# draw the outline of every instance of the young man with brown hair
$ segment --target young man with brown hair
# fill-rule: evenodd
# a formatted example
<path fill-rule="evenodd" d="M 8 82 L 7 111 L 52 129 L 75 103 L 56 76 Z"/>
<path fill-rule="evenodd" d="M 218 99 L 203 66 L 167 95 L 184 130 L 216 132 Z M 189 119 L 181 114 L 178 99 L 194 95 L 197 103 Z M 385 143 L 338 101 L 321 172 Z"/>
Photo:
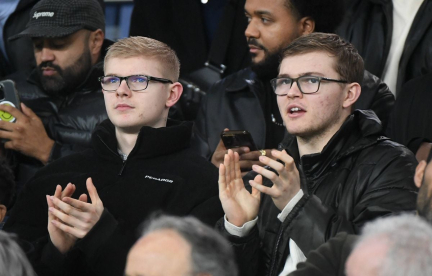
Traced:
<path fill-rule="evenodd" d="M 44 168 L 28 184 L 12 213 L 6 229 L 35 244 L 38 251 L 32 259 L 40 275 L 122 275 L 128 250 L 135 243 L 137 226 L 152 212 L 158 210 L 175 215 L 193 215 L 212 226 L 223 213 L 217 195 L 217 168 L 189 149 L 192 126 L 191 122 L 175 122 L 167 119 L 169 108 L 177 102 L 182 92 L 182 85 L 177 82 L 180 64 L 173 50 L 159 41 L 142 37 L 132 37 L 118 41 L 109 48 L 105 60 L 104 75 L 100 78 L 109 119 L 99 124 L 92 137 L 92 149 L 61 159 Z M 70 196 L 74 193 L 81 196 L 75 199 Z M 54 196 L 46 196 L 55 191 Z"/>
<path fill-rule="evenodd" d="M 363 61 L 353 46 L 332 34 L 314 33 L 297 39 L 284 50 L 278 77 L 271 81 L 282 118 L 288 132 L 295 137 L 281 151 L 273 150 L 259 159 L 266 167 L 255 165 L 251 167 L 257 176 L 248 182 L 252 187 L 252 194 L 244 187 L 241 175 L 238 154 L 230 150 L 220 167 L 219 188 L 220 198 L 226 215 L 223 227 L 230 234 L 229 238 L 235 245 L 242 275 L 287 275 L 299 261 L 304 261 L 306 254 L 340 232 L 357 233 L 364 223 L 377 217 L 397 212 L 415 209 L 416 189 L 412 180 L 416 163 L 415 157 L 408 149 L 382 136 L 382 127 L 376 115 L 370 111 L 357 110 L 353 112 L 353 106 L 361 94 L 360 84 L 363 74 Z"/>

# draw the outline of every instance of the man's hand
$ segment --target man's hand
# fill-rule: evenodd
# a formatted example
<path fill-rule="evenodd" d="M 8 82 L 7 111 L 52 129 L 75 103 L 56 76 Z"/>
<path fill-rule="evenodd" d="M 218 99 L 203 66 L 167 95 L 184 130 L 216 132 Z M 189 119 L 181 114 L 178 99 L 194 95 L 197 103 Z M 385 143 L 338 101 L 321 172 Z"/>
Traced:
<path fill-rule="evenodd" d="M 253 166 L 254 171 L 269 179 L 273 182 L 273 186 L 271 188 L 262 185 L 262 181 L 256 181 L 256 179 L 250 181 L 251 186 L 263 193 L 267 194 L 272 197 L 274 203 L 279 210 L 283 210 L 289 202 L 300 190 L 300 178 L 299 173 L 295 165 L 293 158 L 287 154 L 285 150 L 283 151 L 272 150 L 271 153 L 275 159 L 279 159 L 286 164 L 285 165 L 266 156 L 261 156 L 260 161 L 266 165 L 274 169 L 279 175 L 258 165 Z"/>
<path fill-rule="evenodd" d="M 59 220 L 51 213 L 53 212 L 48 211 L 48 231 L 52 242 L 60 252 L 64 254 L 70 250 L 74 245 L 77 239 L 77 238 L 67 233 L 56 227 L 53 221 Z M 66 197 L 69 197 L 75 192 L 76 188 L 74 184 L 69 183 L 62 192 L 61 185 L 57 185 L 53 198 L 60 200 Z M 50 208 L 55 208 L 52 197 L 46 196 L 49 209 Z M 87 202 L 87 194 L 82 194 L 78 199 L 84 202 Z"/>
<path fill-rule="evenodd" d="M 57 219 L 50 221 L 53 225 L 65 233 L 75 238 L 75 242 L 78 238 L 80 239 L 86 236 L 89 232 L 99 220 L 104 209 L 103 204 L 99 197 L 96 189 L 90 177 L 86 182 L 88 192 L 89 192 L 91 203 L 81 200 L 81 198 L 77 200 L 70 197 L 65 197 L 61 200 L 58 198 L 54 197 L 52 201 L 54 206 L 49 208 L 49 212 Z"/>
<path fill-rule="evenodd" d="M 219 168 L 219 197 L 224 211 L 229 222 L 241 228 L 243 224 L 256 218 L 259 209 L 260 199 L 260 192 L 256 189 L 252 187 L 252 193 L 250 193 L 245 189 L 241 175 L 238 153 L 228 149 L 228 154 L 225 155 L 224 164 L 221 164 Z M 262 181 L 262 177 L 259 175 L 254 180 L 258 182 Z"/>
<path fill-rule="evenodd" d="M 51 150 L 54 144 L 54 141 L 48 137 L 47 133 L 41 120 L 33 111 L 22 103 L 21 106 L 22 112 L 12 106 L 4 105 L 0 105 L 0 110 L 5 111 L 9 113 L 16 118 L 15 123 L 0 121 L 0 138 L 9 140 L 4 145 L 5 148 L 14 150 L 35 158 L 39 160 L 45 165 L 48 161 Z"/>

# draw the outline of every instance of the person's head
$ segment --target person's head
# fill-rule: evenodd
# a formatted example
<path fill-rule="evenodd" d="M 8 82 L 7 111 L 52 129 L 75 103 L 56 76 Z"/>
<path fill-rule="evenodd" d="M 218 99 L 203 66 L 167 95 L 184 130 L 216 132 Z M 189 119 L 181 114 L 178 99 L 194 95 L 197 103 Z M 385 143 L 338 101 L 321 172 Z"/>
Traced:
<path fill-rule="evenodd" d="M 360 237 L 346 262 L 346 276 L 401 276 L 412 275 L 421 276 L 432 275 L 432 264 L 431 260 L 432 252 L 432 227 L 422 219 L 413 215 L 402 215 L 398 216 L 381 218 L 367 224 L 364 228 Z"/>
<path fill-rule="evenodd" d="M 3 158 L 0 158 L 0 221 L 1 223 L 6 215 L 7 209 L 10 205 L 13 197 L 15 185 L 13 172 L 12 171 L 9 167 L 6 162 Z"/>
<path fill-rule="evenodd" d="M 419 189 L 417 200 L 417 211 L 419 215 L 425 218 L 428 222 L 432 223 L 432 161 L 432 150 L 431 150 L 428 157 L 426 161 L 421 161 L 417 166 L 414 179 L 416 185 Z"/>
<path fill-rule="evenodd" d="M 292 41 L 300 36 L 314 32 L 333 32 L 342 20 L 344 15 L 344 0 L 246 0 L 245 7 L 245 14 L 249 21 L 247 29 L 245 31 L 245 35 L 249 45 L 252 59 L 252 68 L 259 76 L 268 77 L 275 77 L 277 68 L 279 55 L 282 49 L 289 45 Z"/>
<path fill-rule="evenodd" d="M 95 0 L 41 0 L 32 9 L 30 13 L 30 20 L 27 25 L 25 30 L 11 39 L 23 36 L 31 37 L 33 41 L 37 70 L 41 84 L 48 95 L 57 96 L 64 96 L 74 91 L 77 86 L 84 82 L 93 65 L 99 60 L 104 38 L 105 22 L 104 14 L 100 4 Z"/>
<path fill-rule="evenodd" d="M 104 70 L 104 77 L 100 78 L 103 90 L 108 117 L 118 130 L 129 133 L 138 133 L 142 126 L 148 126 L 156 128 L 166 126 L 169 108 L 179 100 L 183 88 L 178 81 L 180 68 L 180 63 L 174 51 L 164 43 L 150 38 L 142 37 L 129 37 L 118 41 L 110 46 L 105 57 Z"/>
<path fill-rule="evenodd" d="M 162 216 L 150 220 L 144 230 L 141 238 L 137 241 L 128 254 L 125 275 L 130 276 L 146 275 L 149 276 L 166 276 L 170 275 L 189 276 L 237 276 L 237 268 L 235 264 L 235 258 L 230 244 L 218 233 L 195 218 L 191 217 L 186 217 L 182 218 L 170 216 Z"/>
<path fill-rule="evenodd" d="M 352 111 L 353 105 L 359 97 L 361 89 L 360 84 L 363 78 L 364 65 L 361 57 L 353 46 L 334 34 L 314 33 L 298 38 L 282 51 L 282 61 L 280 65 L 278 77 L 271 82 L 276 94 L 280 112 L 286 127 L 289 133 L 305 140 L 314 139 L 329 139 L 334 135 Z M 290 80 L 302 77 L 297 83 Z M 327 80 L 321 78 L 332 79 Z"/>
<path fill-rule="evenodd" d="M 9 234 L 5 232 L 0 230 L 0 275 L 15 276 L 35 276 L 33 269 L 24 252 L 15 241 L 15 237 L 13 234 Z"/>

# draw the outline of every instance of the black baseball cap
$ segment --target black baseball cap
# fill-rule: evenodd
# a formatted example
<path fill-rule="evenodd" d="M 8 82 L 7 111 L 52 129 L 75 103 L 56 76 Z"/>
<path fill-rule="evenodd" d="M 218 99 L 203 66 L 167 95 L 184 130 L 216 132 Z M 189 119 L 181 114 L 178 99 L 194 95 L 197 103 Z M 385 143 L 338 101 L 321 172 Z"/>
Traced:
<path fill-rule="evenodd" d="M 9 38 L 11 40 L 24 36 L 31 37 L 41 37 L 52 38 L 68 36 L 82 29 L 87 29 L 93 31 L 100 29 L 105 32 L 105 20 L 104 13 L 100 4 L 97 0 L 42 0 L 33 7 L 30 13 L 30 21 L 28 22 L 24 31 L 16 35 Z"/>

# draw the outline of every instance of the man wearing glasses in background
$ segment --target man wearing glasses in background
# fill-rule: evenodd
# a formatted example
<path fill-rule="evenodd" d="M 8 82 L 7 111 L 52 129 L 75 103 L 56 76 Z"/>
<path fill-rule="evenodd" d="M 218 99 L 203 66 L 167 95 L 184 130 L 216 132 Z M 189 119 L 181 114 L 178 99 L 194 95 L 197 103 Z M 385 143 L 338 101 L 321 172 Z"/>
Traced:
<path fill-rule="evenodd" d="M 251 193 L 245 189 L 241 175 L 238 153 L 229 150 L 219 171 L 219 194 L 226 217 L 219 226 L 228 233 L 236 251 L 241 275 L 286 275 L 295 268 L 297 263 L 306 259 L 306 254 L 340 232 L 358 233 L 361 227 L 368 221 L 397 212 L 415 210 L 417 189 L 414 184 L 413 177 L 417 161 L 408 149 L 382 136 L 382 127 L 376 115 L 370 111 L 357 110 L 353 112 L 353 106 L 362 92 L 359 84 L 363 77 L 363 61 L 355 48 L 333 34 L 314 33 L 297 39 L 283 51 L 278 77 L 271 81 L 282 118 L 288 132 L 295 137 L 280 151 L 274 150 L 267 156 L 261 156 L 259 160 L 268 168 L 257 165 L 252 166 L 253 171 L 246 175 L 246 179 L 250 176 Z"/>
<path fill-rule="evenodd" d="M 104 75 L 100 78 L 109 119 L 101 123 L 92 135 L 92 149 L 63 158 L 45 167 L 29 182 L 15 206 L 5 229 L 18 234 L 21 238 L 34 243 L 36 253 L 30 257 L 38 275 L 123 275 L 127 252 L 136 240 L 137 227 L 153 212 L 159 210 L 174 215 L 192 215 L 212 226 L 223 214 L 217 195 L 217 169 L 209 162 L 189 149 L 192 126 L 192 122 L 175 122 L 167 119 L 169 110 L 178 100 L 182 92 L 182 86 L 178 81 L 180 64 L 173 50 L 159 41 L 142 37 L 131 37 L 116 42 L 109 49 L 105 58 Z"/>

